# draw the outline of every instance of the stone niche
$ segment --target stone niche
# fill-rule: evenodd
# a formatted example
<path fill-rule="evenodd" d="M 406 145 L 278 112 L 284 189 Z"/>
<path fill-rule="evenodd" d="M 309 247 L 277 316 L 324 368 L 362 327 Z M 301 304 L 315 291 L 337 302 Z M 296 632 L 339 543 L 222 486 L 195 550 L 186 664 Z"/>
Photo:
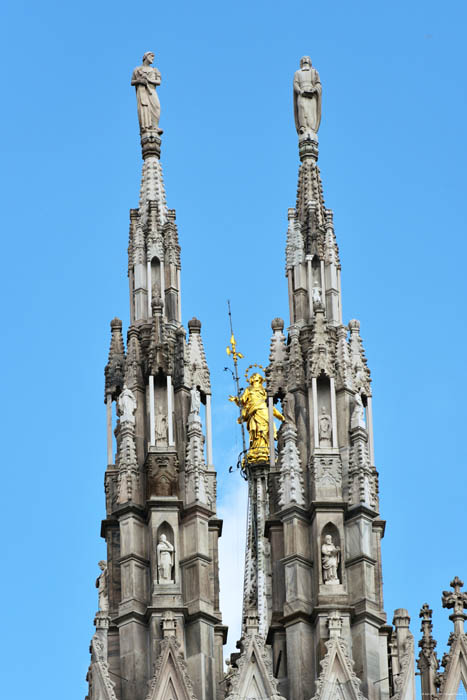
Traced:
<path fill-rule="evenodd" d="M 343 565 L 342 561 L 344 555 L 341 537 L 337 527 L 333 522 L 328 522 L 322 529 L 319 541 L 320 545 L 320 563 L 319 586 L 320 596 L 328 596 L 341 595 L 345 592 L 343 582 Z"/>

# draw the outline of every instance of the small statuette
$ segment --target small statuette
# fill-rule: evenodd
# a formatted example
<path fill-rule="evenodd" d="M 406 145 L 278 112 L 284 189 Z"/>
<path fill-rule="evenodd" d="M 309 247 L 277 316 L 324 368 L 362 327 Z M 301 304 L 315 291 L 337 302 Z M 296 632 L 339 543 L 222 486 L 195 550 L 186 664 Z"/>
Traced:
<path fill-rule="evenodd" d="M 121 424 L 126 422 L 134 424 L 135 423 L 135 419 L 134 415 L 136 410 L 136 399 L 132 391 L 125 384 L 121 393 L 118 399 L 118 414 L 120 417 Z"/>
<path fill-rule="evenodd" d="M 293 84 L 294 102 L 294 112 L 296 129 L 299 137 L 309 136 L 315 141 L 319 129 L 321 118 L 321 102 L 322 88 L 318 72 L 312 65 L 310 57 L 304 56 L 300 61 L 300 69 L 295 72 Z"/>
<path fill-rule="evenodd" d="M 321 288 L 316 282 L 314 287 L 313 285 L 312 292 L 312 297 L 313 307 L 314 309 L 323 307 L 322 306 Z"/>
<path fill-rule="evenodd" d="M 98 562 L 99 569 L 101 569 L 101 573 L 96 581 L 96 588 L 98 588 L 98 608 L 100 612 L 109 612 L 108 585 L 108 576 L 107 563 L 104 559 Z"/>
<path fill-rule="evenodd" d="M 322 555 L 322 568 L 323 582 L 328 585 L 334 585 L 340 583 L 338 576 L 338 568 L 340 556 L 340 547 L 333 545 L 333 540 L 331 535 L 326 535 L 324 538 L 324 542 L 321 549 Z"/>
<path fill-rule="evenodd" d="M 190 413 L 199 415 L 200 409 L 200 393 L 196 387 L 193 387 L 190 392 L 191 396 L 191 400 Z"/>
<path fill-rule="evenodd" d="M 331 416 L 327 412 L 325 407 L 323 406 L 321 410 L 321 414 L 319 417 L 319 447 L 331 447 L 332 445 L 331 436 L 332 438 L 332 425 Z"/>
<path fill-rule="evenodd" d="M 166 534 L 160 534 L 159 541 L 157 547 L 157 560 L 158 582 L 160 584 L 173 584 L 174 582 L 172 575 L 172 570 L 174 562 L 174 547 L 167 539 Z"/>
<path fill-rule="evenodd" d="M 355 392 L 354 397 L 354 406 L 351 417 L 351 429 L 358 428 L 366 428 L 365 421 L 364 413 L 365 413 L 361 395 L 360 392 Z"/>
<path fill-rule="evenodd" d="M 148 131 L 155 131 L 158 135 L 163 133 L 159 127 L 160 111 L 160 104 L 156 89 L 161 83 L 161 74 L 159 70 L 151 65 L 155 56 L 153 52 L 149 51 L 144 54 L 141 66 L 134 69 L 131 80 L 131 84 L 135 86 L 136 92 L 138 115 L 141 133 Z"/>

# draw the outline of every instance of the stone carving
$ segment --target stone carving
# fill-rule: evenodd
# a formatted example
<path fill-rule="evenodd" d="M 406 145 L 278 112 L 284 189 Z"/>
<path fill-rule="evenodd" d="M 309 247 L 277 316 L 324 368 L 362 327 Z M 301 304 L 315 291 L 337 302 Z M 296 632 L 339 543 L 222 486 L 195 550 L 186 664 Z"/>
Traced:
<path fill-rule="evenodd" d="M 315 687 L 315 694 L 311 700 L 333 700 L 340 698 L 347 700 L 366 700 L 360 688 L 361 682 L 353 669 L 354 665 L 350 649 L 346 641 L 341 635 L 342 622 L 338 623 L 339 613 L 336 611 L 328 616 L 329 638 L 325 643 L 326 653 L 320 664 L 321 672 Z"/>
<path fill-rule="evenodd" d="M 190 392 L 191 396 L 191 402 L 190 413 L 194 413 L 199 415 L 200 411 L 200 393 L 196 387 L 193 387 Z"/>
<path fill-rule="evenodd" d="M 283 409 L 283 413 L 286 423 L 290 424 L 295 427 L 295 395 L 291 392 L 287 392 L 287 393 L 282 403 Z"/>
<path fill-rule="evenodd" d="M 157 547 L 157 559 L 158 581 L 159 584 L 173 584 L 174 582 L 172 575 L 172 570 L 174 563 L 174 547 L 167 539 L 166 534 L 160 534 L 159 541 Z"/>
<path fill-rule="evenodd" d="M 297 132 L 300 136 L 307 134 L 316 135 L 319 129 L 321 117 L 321 100 L 322 88 L 318 72 L 312 65 L 310 57 L 304 56 L 300 61 L 300 69 L 295 72 L 293 84 L 294 100 L 294 109 L 295 123 Z"/>
<path fill-rule="evenodd" d="M 241 644 L 242 652 L 236 663 L 236 667 L 229 666 L 226 700 L 241 700 L 245 698 L 263 698 L 269 700 L 285 700 L 279 693 L 277 687 L 278 682 L 273 673 L 271 655 L 264 640 L 258 632 L 257 621 L 256 626 L 248 624 L 248 632 L 242 637 Z"/>
<path fill-rule="evenodd" d="M 96 581 L 96 588 L 98 588 L 98 608 L 100 612 L 109 612 L 108 585 L 108 578 L 107 563 L 104 559 L 98 562 L 99 569 L 101 569 L 101 573 Z"/>
<path fill-rule="evenodd" d="M 134 415 L 136 410 L 136 399 L 132 391 L 125 384 L 121 393 L 118 399 L 118 414 L 119 414 L 121 423 L 135 423 L 135 419 Z"/>
<path fill-rule="evenodd" d="M 281 456 L 281 470 L 279 482 L 279 504 L 281 508 L 294 503 L 300 506 L 305 506 L 303 478 L 299 455 L 296 443 L 297 434 L 293 424 L 289 423 L 285 423 L 282 429 L 284 444 Z"/>
<path fill-rule="evenodd" d="M 331 416 L 327 412 L 326 408 L 323 406 L 321 409 L 321 414 L 319 417 L 319 447 L 332 447 L 332 423 Z"/>
<path fill-rule="evenodd" d="M 342 464 L 339 456 L 326 457 L 320 456 L 314 456 L 312 460 L 312 469 L 314 493 L 317 499 L 335 498 L 340 496 L 342 484 Z"/>
<path fill-rule="evenodd" d="M 156 445 L 167 442 L 167 417 L 161 412 L 157 412 L 155 416 L 155 435 Z"/>
<path fill-rule="evenodd" d="M 350 429 L 358 428 L 366 429 L 365 420 L 365 410 L 363 404 L 361 395 L 358 390 L 354 395 L 354 406 L 352 412 Z"/>
<path fill-rule="evenodd" d="M 167 635 L 160 642 L 160 653 L 154 665 L 153 674 L 145 700 L 164 700 L 168 697 L 173 698 L 183 698 L 186 700 L 197 700 L 193 690 L 192 682 L 189 676 L 187 666 L 181 646 L 177 639 L 174 635 Z M 173 689 L 170 694 L 163 693 L 168 687 Z"/>
<path fill-rule="evenodd" d="M 135 86 L 136 92 L 138 115 L 141 131 L 149 130 L 153 130 L 160 134 L 163 132 L 159 129 L 160 109 L 160 104 L 156 89 L 161 83 L 161 75 L 158 69 L 150 66 L 154 60 L 154 53 L 150 51 L 143 54 L 142 65 L 134 69 L 131 80 L 131 84 Z"/>
<path fill-rule="evenodd" d="M 312 289 L 312 296 L 313 308 L 322 306 L 321 288 L 317 282 L 315 282 L 315 284 Z"/>
<path fill-rule="evenodd" d="M 340 557 L 340 548 L 333 543 L 332 535 L 327 534 L 324 538 L 324 542 L 321 549 L 322 557 L 322 566 L 323 582 L 328 585 L 333 585 L 341 583 L 338 577 L 338 568 Z"/>

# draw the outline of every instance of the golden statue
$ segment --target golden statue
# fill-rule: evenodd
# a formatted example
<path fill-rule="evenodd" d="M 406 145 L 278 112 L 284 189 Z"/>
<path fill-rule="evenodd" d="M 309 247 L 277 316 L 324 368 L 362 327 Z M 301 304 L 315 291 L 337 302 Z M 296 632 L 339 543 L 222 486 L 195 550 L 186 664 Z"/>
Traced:
<path fill-rule="evenodd" d="M 229 400 L 235 403 L 241 408 L 241 414 L 238 419 L 238 423 L 246 423 L 250 439 L 247 459 L 249 463 L 269 462 L 269 415 L 267 401 L 267 394 L 263 384 L 265 380 L 259 373 L 254 372 L 249 379 L 249 385 L 240 397 L 230 396 Z M 284 416 L 273 406 L 273 415 L 283 422 Z M 274 438 L 276 438 L 276 429 L 274 425 Z"/>

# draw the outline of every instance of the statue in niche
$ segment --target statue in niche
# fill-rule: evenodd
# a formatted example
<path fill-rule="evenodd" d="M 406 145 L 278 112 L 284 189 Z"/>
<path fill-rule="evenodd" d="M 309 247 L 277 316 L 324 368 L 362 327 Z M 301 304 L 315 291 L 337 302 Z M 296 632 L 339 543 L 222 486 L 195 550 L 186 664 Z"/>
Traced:
<path fill-rule="evenodd" d="M 175 582 L 172 578 L 172 570 L 174 562 L 174 547 L 167 539 L 166 534 L 160 534 L 159 541 L 156 549 L 157 551 L 157 559 L 158 581 L 159 584 L 172 584 Z"/>
<path fill-rule="evenodd" d="M 312 296 L 313 308 L 320 307 L 322 306 L 321 287 L 320 287 L 318 282 L 315 282 L 315 284 L 312 289 Z"/>
<path fill-rule="evenodd" d="M 365 421 L 365 410 L 363 404 L 362 398 L 360 392 L 356 391 L 354 395 L 354 406 L 352 411 L 351 420 L 351 429 L 358 428 L 366 428 Z"/>
<path fill-rule="evenodd" d="M 109 612 L 108 585 L 108 578 L 107 563 L 104 559 L 98 562 L 99 569 L 101 569 L 101 573 L 96 580 L 96 588 L 98 588 L 98 608 L 100 612 Z"/>
<path fill-rule="evenodd" d="M 152 66 L 155 56 L 153 52 L 150 51 L 143 54 L 142 65 L 134 69 L 131 80 L 131 84 L 135 86 L 136 92 L 138 115 L 141 132 L 148 130 L 153 130 L 160 134 L 164 132 L 159 128 L 160 110 L 160 104 L 156 89 L 161 83 L 161 74 L 158 69 Z"/>
<path fill-rule="evenodd" d="M 239 423 L 246 422 L 250 440 L 247 458 L 250 463 L 256 463 L 268 461 L 269 457 L 269 415 L 267 403 L 267 394 L 263 384 L 265 380 L 259 373 L 255 372 L 249 377 L 249 386 L 244 391 L 241 397 L 231 396 L 228 399 L 241 408 L 241 414 L 238 420 Z M 284 416 L 273 406 L 273 415 L 283 422 Z M 274 425 L 274 438 L 276 438 L 277 432 Z"/>
<path fill-rule="evenodd" d="M 331 416 L 327 412 L 326 408 L 323 406 L 321 409 L 321 414 L 319 417 L 319 447 L 332 447 L 332 442 L 331 438 L 332 436 L 332 423 Z"/>
<path fill-rule="evenodd" d="M 200 411 L 200 402 L 201 404 L 200 392 L 195 385 L 190 392 L 191 396 L 191 400 L 190 413 L 194 413 L 199 415 Z"/>
<path fill-rule="evenodd" d="M 128 422 L 133 424 L 135 423 L 135 419 L 134 415 L 136 410 L 136 399 L 132 391 L 125 384 L 121 393 L 118 399 L 118 414 L 120 418 L 121 423 Z"/>
<path fill-rule="evenodd" d="M 162 405 L 156 404 L 155 423 L 155 435 L 156 445 L 165 444 L 167 443 L 167 418 L 163 410 Z"/>
<path fill-rule="evenodd" d="M 310 57 L 304 56 L 300 61 L 300 69 L 295 72 L 293 84 L 294 102 L 294 112 L 296 129 L 299 136 L 309 134 L 316 136 L 319 129 L 321 117 L 321 100 L 322 88 L 318 72 L 312 66 Z"/>
<path fill-rule="evenodd" d="M 338 576 L 338 568 L 340 557 L 340 548 L 333 544 L 333 540 L 331 535 L 326 535 L 324 538 L 324 542 L 321 549 L 322 557 L 322 567 L 323 583 L 330 585 L 340 584 Z"/>

